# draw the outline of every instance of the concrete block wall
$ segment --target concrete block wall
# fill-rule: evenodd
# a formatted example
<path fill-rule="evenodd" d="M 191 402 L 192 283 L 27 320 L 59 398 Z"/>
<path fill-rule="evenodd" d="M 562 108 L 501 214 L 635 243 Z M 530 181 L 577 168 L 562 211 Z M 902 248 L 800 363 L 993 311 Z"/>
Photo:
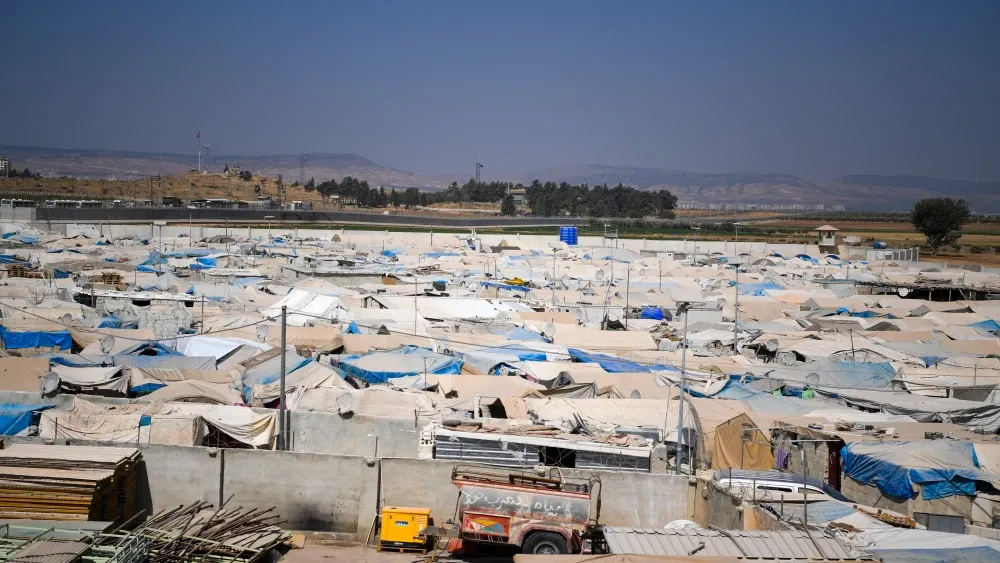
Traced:
<path fill-rule="evenodd" d="M 180 329 L 190 327 L 193 319 L 191 312 L 183 303 L 162 302 L 150 307 L 138 307 L 138 329 L 150 329 L 158 339 L 171 339 L 176 337 Z"/>

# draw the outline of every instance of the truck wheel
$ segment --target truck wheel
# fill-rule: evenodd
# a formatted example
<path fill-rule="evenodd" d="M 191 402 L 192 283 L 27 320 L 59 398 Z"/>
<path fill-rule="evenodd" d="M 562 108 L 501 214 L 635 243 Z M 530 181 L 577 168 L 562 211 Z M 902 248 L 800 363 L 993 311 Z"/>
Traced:
<path fill-rule="evenodd" d="M 545 532 L 538 532 L 530 536 L 522 545 L 522 553 L 526 554 L 549 555 L 553 555 L 568 554 L 568 549 L 565 539 L 560 534 Z"/>

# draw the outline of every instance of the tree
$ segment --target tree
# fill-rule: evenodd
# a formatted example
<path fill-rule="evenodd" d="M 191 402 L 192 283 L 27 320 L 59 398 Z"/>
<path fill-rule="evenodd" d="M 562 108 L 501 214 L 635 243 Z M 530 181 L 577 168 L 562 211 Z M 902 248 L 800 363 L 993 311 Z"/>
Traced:
<path fill-rule="evenodd" d="M 507 195 L 502 199 L 501 208 L 501 214 L 505 216 L 514 216 L 516 213 L 516 208 L 513 197 L 511 195 Z"/>
<path fill-rule="evenodd" d="M 970 220 L 970 212 L 967 202 L 963 199 L 941 198 L 927 198 L 919 201 L 915 204 L 911 214 L 911 221 L 917 231 L 923 234 L 935 254 L 941 246 L 955 243 L 961 236 L 961 227 Z"/>
<path fill-rule="evenodd" d="M 309 181 L 304 185 L 304 189 L 308 192 L 314 191 L 316 188 L 316 184 L 314 178 L 311 177 Z"/>

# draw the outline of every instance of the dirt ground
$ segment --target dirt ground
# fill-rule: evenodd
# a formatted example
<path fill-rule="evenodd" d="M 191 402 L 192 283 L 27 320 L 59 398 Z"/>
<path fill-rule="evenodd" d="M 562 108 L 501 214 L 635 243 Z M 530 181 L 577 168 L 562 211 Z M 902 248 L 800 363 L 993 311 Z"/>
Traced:
<path fill-rule="evenodd" d="M 379 552 L 372 548 L 349 543 L 309 539 L 303 548 L 291 550 L 282 557 L 281 563 L 395 563 L 428 562 L 430 557 L 419 554 L 405 554 L 385 552 Z M 471 556 L 460 558 L 452 558 L 448 553 L 442 553 L 437 561 L 463 562 L 472 563 L 513 563 L 513 557 L 509 555 L 491 555 Z"/>

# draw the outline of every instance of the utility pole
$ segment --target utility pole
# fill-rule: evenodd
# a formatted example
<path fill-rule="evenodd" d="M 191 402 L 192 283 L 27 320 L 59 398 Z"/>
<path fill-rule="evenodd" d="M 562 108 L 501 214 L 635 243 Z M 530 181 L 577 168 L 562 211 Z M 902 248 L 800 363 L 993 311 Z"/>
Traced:
<path fill-rule="evenodd" d="M 283 451 L 287 449 L 287 439 L 286 416 L 287 413 L 286 400 L 286 320 L 287 306 L 282 306 L 281 313 L 281 348 L 280 352 L 281 356 L 280 365 L 279 414 L 279 450 Z"/>
<path fill-rule="evenodd" d="M 735 288 L 736 289 L 734 301 L 734 327 L 733 332 L 734 342 L 733 347 L 734 355 L 738 353 L 738 336 L 739 332 L 738 317 L 739 278 L 740 258 L 738 250 L 738 224 L 733 223 L 736 229 L 735 240 L 736 267 Z"/>
<path fill-rule="evenodd" d="M 626 299 L 625 305 L 624 318 L 624 325 L 626 330 L 628 330 L 628 325 L 629 303 L 630 281 L 630 275 L 631 267 L 630 262 L 627 271 Z"/>
<path fill-rule="evenodd" d="M 680 304 L 678 311 L 683 310 L 684 316 L 684 320 L 682 338 L 682 360 L 679 399 L 680 400 L 679 407 L 675 461 L 675 474 L 680 474 L 681 454 L 682 450 L 684 406 L 686 378 L 686 354 L 687 344 L 686 340 L 688 325 L 688 310 L 692 304 L 685 302 Z"/>

